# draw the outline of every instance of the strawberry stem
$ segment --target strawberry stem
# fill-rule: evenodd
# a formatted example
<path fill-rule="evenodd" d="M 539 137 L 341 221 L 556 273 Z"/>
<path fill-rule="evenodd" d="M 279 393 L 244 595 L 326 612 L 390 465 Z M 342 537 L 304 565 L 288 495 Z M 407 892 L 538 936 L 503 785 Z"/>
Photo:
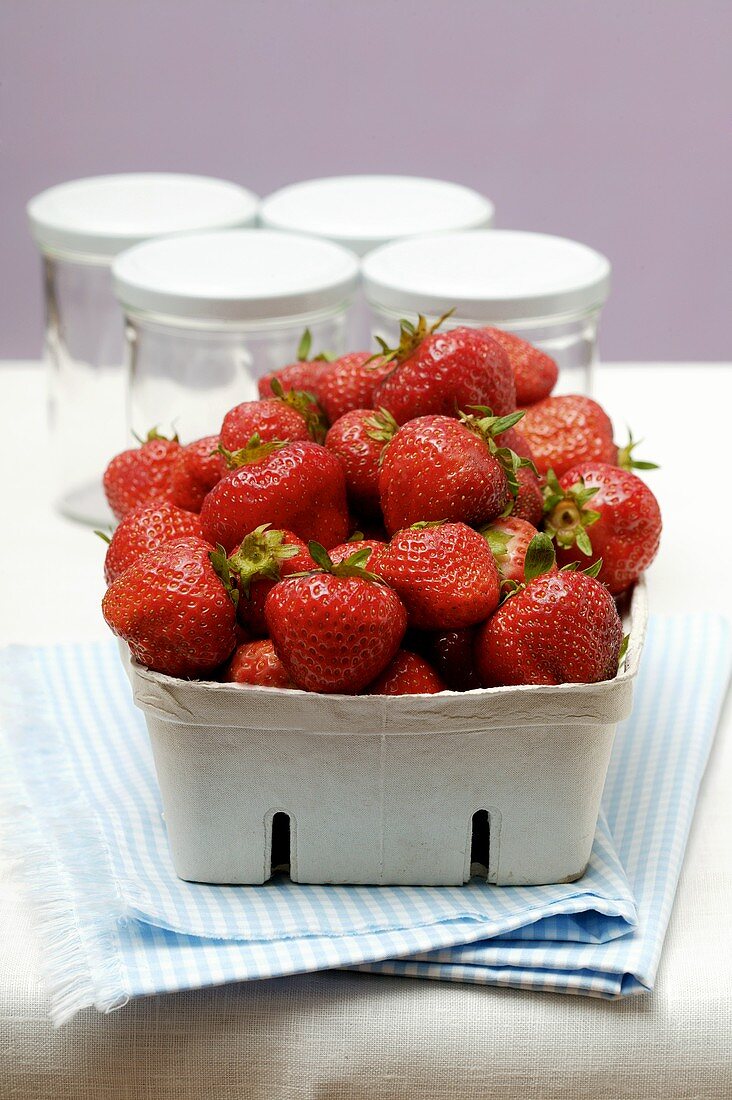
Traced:
<path fill-rule="evenodd" d="M 617 464 L 620 467 L 627 470 L 651 470 L 659 468 L 658 464 L 648 461 L 638 460 L 633 457 L 633 450 L 643 442 L 643 440 L 634 440 L 630 428 L 628 428 L 628 443 L 623 447 L 618 449 Z"/>
<path fill-rule="evenodd" d="M 372 547 L 362 547 L 339 563 L 334 563 L 325 548 L 317 542 L 311 540 L 308 544 L 310 555 L 319 567 L 319 572 L 326 572 L 339 577 L 356 577 L 378 583 L 386 583 L 377 575 L 368 571 L 365 567 L 372 553 Z"/>
<path fill-rule="evenodd" d="M 399 342 L 395 348 L 390 348 L 384 339 L 377 336 L 375 339 L 381 350 L 372 355 L 368 362 L 378 358 L 385 364 L 393 362 L 395 367 L 402 363 L 415 352 L 424 339 L 435 333 L 440 326 L 455 312 L 455 306 L 429 326 L 426 317 L 419 313 L 416 325 L 407 319 L 400 320 Z"/>
<path fill-rule="evenodd" d="M 254 433 L 244 448 L 229 452 L 220 442 L 214 453 L 222 455 L 229 469 L 235 469 L 261 461 L 276 451 L 287 445 L 287 441 L 276 440 L 265 443 L 261 441 L 259 433 Z"/>
<path fill-rule="evenodd" d="M 253 579 L 269 579 L 276 581 L 281 579 L 280 563 L 297 555 L 299 551 L 299 546 L 285 541 L 285 531 L 269 529 L 269 524 L 263 524 L 248 534 L 237 549 L 228 556 L 228 566 L 238 580 L 240 588 L 247 596 Z"/>

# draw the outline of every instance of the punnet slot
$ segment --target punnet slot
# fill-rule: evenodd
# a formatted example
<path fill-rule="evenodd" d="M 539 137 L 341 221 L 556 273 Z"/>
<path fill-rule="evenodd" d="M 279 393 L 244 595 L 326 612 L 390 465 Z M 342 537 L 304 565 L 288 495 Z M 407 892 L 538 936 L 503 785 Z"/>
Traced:
<path fill-rule="evenodd" d="M 475 812 L 472 817 L 471 844 L 470 871 L 471 877 L 486 879 L 488 874 L 490 847 L 490 816 L 486 810 L 482 809 Z"/>
<path fill-rule="evenodd" d="M 291 848 L 291 825 L 290 816 L 285 812 L 279 811 L 273 814 L 271 825 L 271 859 L 270 874 L 281 873 L 290 874 Z"/>

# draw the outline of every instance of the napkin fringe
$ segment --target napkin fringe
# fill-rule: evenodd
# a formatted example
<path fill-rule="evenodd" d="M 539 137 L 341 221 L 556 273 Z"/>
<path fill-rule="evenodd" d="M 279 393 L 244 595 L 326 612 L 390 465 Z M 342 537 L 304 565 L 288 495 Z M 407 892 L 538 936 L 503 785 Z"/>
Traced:
<path fill-rule="evenodd" d="M 105 1013 L 123 1007 L 129 999 L 123 986 L 117 928 L 128 917 L 111 872 L 110 858 L 100 829 L 82 794 L 65 756 L 57 746 L 57 738 L 45 701 L 22 692 L 22 676 L 12 683 L 3 675 L 0 686 L 4 715 L 12 714 L 16 723 L 13 734 L 22 748 L 23 769 L 31 776 L 38 797 L 32 802 L 10 740 L 0 736 L 0 854 L 10 860 L 10 876 L 28 900 L 41 951 L 42 967 L 51 998 L 50 1015 L 54 1026 L 59 1027 L 83 1008 L 93 1006 Z"/>

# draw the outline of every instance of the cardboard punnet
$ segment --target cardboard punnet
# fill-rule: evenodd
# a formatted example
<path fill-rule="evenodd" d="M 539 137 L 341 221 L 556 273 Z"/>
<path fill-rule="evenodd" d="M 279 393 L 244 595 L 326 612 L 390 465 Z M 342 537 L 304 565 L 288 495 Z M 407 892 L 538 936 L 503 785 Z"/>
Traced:
<path fill-rule="evenodd" d="M 630 714 L 634 681 L 645 634 L 647 611 L 645 584 L 641 581 L 634 590 L 629 610 L 630 645 L 617 678 L 593 685 L 525 686 L 417 696 L 347 696 L 174 679 L 127 662 L 135 700 L 145 714 L 154 754 L 172 855 L 177 874 L 183 879 L 220 884 L 263 884 L 271 875 L 274 814 L 289 815 L 291 878 L 304 883 L 458 885 L 470 880 L 472 862 L 485 866 L 488 881 L 499 885 L 540 884 L 574 880 L 583 874 L 590 855 L 616 724 Z"/>

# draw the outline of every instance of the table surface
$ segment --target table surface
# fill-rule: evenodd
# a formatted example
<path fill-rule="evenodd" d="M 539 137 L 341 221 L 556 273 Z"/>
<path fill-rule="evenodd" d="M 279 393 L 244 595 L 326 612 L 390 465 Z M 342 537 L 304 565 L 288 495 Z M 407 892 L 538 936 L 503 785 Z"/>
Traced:
<path fill-rule="evenodd" d="M 0 884 L 0 1097 L 109 1100 L 118 1098 L 364 1098 L 427 1096 L 435 1098 L 520 1097 L 524 1100 L 731 1097 L 732 1089 L 732 955 L 728 945 L 732 886 L 729 840 L 732 835 L 732 710 L 728 703 L 705 778 L 654 994 L 618 1002 L 340 972 L 302 976 L 140 1000 L 107 1017 L 87 1010 L 57 1032 L 51 1028 L 28 911 L 9 881 Z M 732 527 L 716 474 L 727 454 L 728 410 L 732 405 L 732 368 L 723 364 L 606 364 L 599 372 L 597 395 L 613 417 L 619 439 L 628 424 L 647 441 L 640 455 L 661 462 L 662 469 L 647 476 L 664 510 L 664 538 L 649 584 L 652 611 L 711 610 L 732 616 L 732 587 L 727 573 L 717 571 L 706 543 L 713 540 L 723 564 Z M 36 364 L 0 364 L 0 468 L 3 473 L 3 537 L 0 543 L 0 642 L 42 643 L 107 637 L 99 610 L 104 545 L 87 529 L 58 517 L 49 505 L 52 459 L 46 437 L 43 371 Z"/>

